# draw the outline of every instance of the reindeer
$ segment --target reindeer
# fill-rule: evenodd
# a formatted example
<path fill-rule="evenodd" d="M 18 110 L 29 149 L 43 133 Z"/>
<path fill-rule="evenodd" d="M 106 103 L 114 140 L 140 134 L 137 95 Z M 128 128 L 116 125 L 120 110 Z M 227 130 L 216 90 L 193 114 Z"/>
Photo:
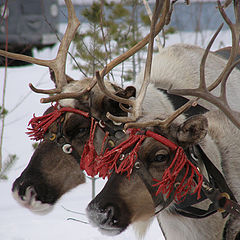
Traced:
<path fill-rule="evenodd" d="M 89 130 L 91 127 L 91 122 L 87 115 L 74 112 L 67 112 L 63 119 L 58 121 L 54 121 L 44 134 L 44 140 L 34 154 L 28 166 L 21 175 L 15 182 L 13 186 L 13 192 L 19 202 L 34 211 L 37 211 L 45 209 L 52 205 L 66 192 L 84 181 L 82 173 L 79 169 L 79 165 L 74 156 L 78 154 L 77 161 L 83 152 L 84 146 L 89 136 Z M 98 86 L 86 79 L 79 81 L 74 81 L 69 78 L 63 73 L 60 79 L 56 73 L 53 79 L 56 83 L 57 89 L 53 91 L 44 91 L 38 90 L 31 86 L 34 91 L 48 93 L 56 92 L 61 94 L 41 100 L 44 102 L 58 100 L 61 108 L 69 107 L 89 113 L 96 118 L 94 120 L 101 120 L 105 124 L 104 128 L 114 133 L 112 138 L 122 139 L 124 135 L 122 132 L 123 126 L 117 127 L 105 116 L 107 112 L 120 116 L 126 116 L 126 113 L 119 106 L 116 100 L 108 97 Z M 135 90 L 132 88 L 121 89 L 113 84 L 107 83 L 107 88 L 117 96 L 129 98 L 135 95 Z M 149 86 L 148 91 L 152 90 L 157 92 L 161 99 L 161 104 L 166 104 L 171 110 L 172 106 L 167 99 L 171 97 L 168 93 L 156 89 L 157 84 L 161 86 L 160 82 L 168 77 L 161 79 L 153 85 Z M 196 72 L 199 67 L 198 63 L 204 50 L 188 46 L 178 45 L 171 48 L 194 52 L 197 67 L 195 68 Z M 96 128 L 94 142 L 97 152 L 100 152 L 101 147 L 105 134 L 100 123 Z M 58 129 L 60 123 L 64 139 L 63 143 L 57 141 Z M 235 83 L 239 75 L 238 71 L 234 70 L 232 74 L 230 83 Z M 53 69 L 55 68 L 55 62 L 47 63 L 43 60 L 40 64 L 46 65 Z M 168 10 L 165 10 L 158 26 L 162 27 L 164 19 Z M 113 147 L 114 141 L 110 138 L 107 142 L 108 146 Z M 100 78 L 109 71 L 110 67 L 104 70 L 100 74 Z M 27 58 L 23 59 L 39 64 L 39 61 Z M 64 84 L 58 80 L 66 78 L 65 86 L 61 89 Z M 159 113 L 162 113 L 163 106 L 159 104 Z M 165 9 L 168 9 L 169 1 L 165 1 Z M 199 76 L 192 80 L 198 84 Z M 222 69 L 224 61 L 217 59 L 223 63 L 218 69 Z M 47 114 L 55 109 L 52 108 L 45 113 Z M 7 54 L 10 57 L 16 57 L 16 55 Z M 175 88 L 175 81 L 173 80 L 173 88 Z M 175 59 L 180 58 L 177 53 Z M 59 100 L 68 97 L 68 100 Z M 65 44 L 60 44 L 60 49 Z M 166 57 L 166 53 L 162 58 L 162 60 Z M 211 72 L 211 66 L 209 66 L 209 72 Z M 57 69 L 53 72 L 61 72 Z M 232 84 L 234 90 L 237 87 Z M 111 67 L 117 63 L 115 61 Z M 179 86 L 184 88 L 184 84 Z M 90 175 L 94 173 L 88 171 Z M 206 68 L 208 70 L 208 62 Z M 213 55 L 209 54 L 210 58 Z M 161 57 L 156 58 L 161 60 Z"/>
<path fill-rule="evenodd" d="M 101 232 L 112 235 L 122 233 L 132 222 L 141 225 L 141 235 L 147 227 L 149 221 L 156 215 L 163 233 L 166 239 L 222 239 L 235 240 L 240 238 L 240 227 L 239 223 L 240 207 L 237 203 L 240 199 L 239 182 L 239 159 L 240 155 L 239 144 L 240 135 L 239 128 L 239 121 L 240 113 L 232 110 L 226 100 L 226 83 L 233 68 L 240 61 L 234 61 L 239 42 L 239 3 L 235 2 L 236 18 L 236 25 L 232 24 L 225 14 L 222 6 L 218 0 L 219 10 L 231 29 L 233 37 L 233 48 L 227 65 L 217 78 L 217 82 L 221 82 L 221 92 L 219 98 L 209 92 L 216 83 L 207 88 L 205 69 L 206 60 L 211 46 L 215 38 L 215 34 L 204 54 L 200 66 L 200 82 L 199 87 L 192 89 L 180 89 L 170 90 L 169 93 L 183 95 L 189 95 L 204 99 L 218 106 L 221 110 L 212 110 L 202 115 L 193 116 L 187 119 L 181 114 L 183 109 L 174 112 L 174 107 L 170 101 L 162 98 L 154 84 L 149 84 L 150 74 L 148 69 L 136 100 L 118 98 L 106 89 L 102 78 L 98 76 L 99 85 L 106 95 L 122 104 L 128 104 L 131 108 L 121 107 L 131 115 L 127 117 L 118 117 L 108 113 L 108 118 L 114 121 L 125 123 L 125 128 L 135 128 L 130 131 L 130 136 L 117 147 L 98 157 L 99 162 L 95 160 L 95 164 L 99 164 L 98 173 L 104 177 L 108 176 L 109 180 L 97 197 L 90 202 L 87 208 L 87 212 L 89 219 Z M 210 171 L 209 165 L 217 167 Z M 225 187 L 220 186 L 222 179 Z"/>

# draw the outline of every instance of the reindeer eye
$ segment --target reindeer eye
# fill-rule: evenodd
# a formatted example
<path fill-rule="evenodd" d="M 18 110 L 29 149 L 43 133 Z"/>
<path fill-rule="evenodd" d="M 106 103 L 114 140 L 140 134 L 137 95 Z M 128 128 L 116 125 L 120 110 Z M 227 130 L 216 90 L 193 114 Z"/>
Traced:
<path fill-rule="evenodd" d="M 89 129 L 87 128 L 79 128 L 78 132 L 79 130 L 79 133 L 83 133 L 87 131 Z"/>
<path fill-rule="evenodd" d="M 88 134 L 89 128 L 78 128 L 77 132 L 75 133 L 78 134 L 78 138 L 80 135 L 81 137 L 85 135 L 87 132 Z"/>
<path fill-rule="evenodd" d="M 81 139 L 86 136 L 89 132 L 89 128 L 83 127 L 85 128 L 80 128 L 76 129 L 75 134 L 72 135 L 72 138 L 76 137 Z"/>
<path fill-rule="evenodd" d="M 168 154 L 167 150 L 159 150 L 155 155 L 155 157 L 154 161 L 157 162 L 163 162 L 167 160 L 168 158 Z"/>
<path fill-rule="evenodd" d="M 160 162 L 162 162 L 166 160 L 166 155 L 160 154 L 159 154 L 155 156 L 155 161 Z"/>

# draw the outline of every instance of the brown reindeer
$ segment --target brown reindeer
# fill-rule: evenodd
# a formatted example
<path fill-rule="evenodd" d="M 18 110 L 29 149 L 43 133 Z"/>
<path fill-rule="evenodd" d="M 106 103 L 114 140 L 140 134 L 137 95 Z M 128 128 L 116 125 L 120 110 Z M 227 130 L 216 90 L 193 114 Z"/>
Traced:
<path fill-rule="evenodd" d="M 73 113 L 67 113 L 64 120 L 63 128 L 64 136 L 67 141 L 71 141 L 71 145 L 70 150 L 68 144 L 64 149 L 67 153 L 63 152 L 62 147 L 67 144 L 56 144 L 55 139 L 55 135 L 57 132 L 57 122 L 54 122 L 45 134 L 45 139 L 37 152 L 33 157 L 29 165 L 20 178 L 14 184 L 13 189 L 17 199 L 21 201 L 26 206 L 33 210 L 40 210 L 53 204 L 62 194 L 81 183 L 82 179 L 80 176 L 79 165 L 76 164 L 76 160 L 72 155 L 72 149 L 74 149 L 73 153 L 78 153 L 80 157 L 83 151 L 83 147 L 89 136 L 90 121 L 83 116 Z M 97 86 L 93 87 L 90 94 L 86 92 L 79 96 L 79 92 L 84 92 L 85 87 L 89 87 L 89 81 L 86 79 L 79 82 L 71 81 L 61 91 L 64 93 L 59 97 L 78 97 L 80 100 L 59 101 L 62 107 L 70 107 L 82 110 L 86 112 L 90 112 L 96 119 L 100 119 L 106 122 L 114 129 L 114 125 L 105 116 L 107 112 L 116 115 L 126 115 L 126 113 L 120 109 L 116 101 L 111 100 L 102 93 Z M 108 88 L 119 96 L 128 98 L 134 95 L 134 90 L 130 88 L 123 90 L 116 86 L 108 83 Z M 199 60 L 203 51 L 197 48 L 179 45 L 172 47 L 183 51 L 195 51 L 195 58 Z M 94 140 L 98 153 L 105 134 L 101 128 L 97 128 Z M 54 150 L 47 155 L 43 154 L 46 148 L 51 149 L 52 145 Z M 158 94 L 162 96 L 161 99 L 165 99 L 169 97 L 164 93 L 158 91 Z M 117 135 L 123 136 L 122 131 L 116 128 Z M 92 104 L 90 111 L 89 104 L 90 95 Z M 171 104 L 165 103 L 170 108 L 172 108 Z M 234 72 L 237 77 L 238 72 Z M 158 108 L 163 108 L 160 104 Z M 109 146 L 113 142 L 109 141 Z M 69 175 L 70 171 L 74 175 Z M 197 83 L 198 78 L 194 81 Z M 196 52 L 200 52 L 198 56 Z M 56 159 L 59 153 L 61 154 Z M 77 132 L 78 128 L 80 133 Z M 180 86 L 184 87 L 184 84 Z M 47 100 L 53 100 L 51 98 Z M 64 170 L 66 167 L 67 171 Z M 197 60 L 195 60 L 197 65 Z"/>
<path fill-rule="evenodd" d="M 148 84 L 150 74 L 146 77 L 136 100 L 121 99 L 108 92 L 104 85 L 102 77 L 98 77 L 99 84 L 106 95 L 121 103 L 130 105 L 132 109 L 124 109 L 131 114 L 127 117 L 119 117 L 108 114 L 108 118 L 114 121 L 126 122 L 125 128 L 143 128 L 144 131 L 137 129 L 135 133 L 130 132 L 130 137 L 122 143 L 121 147 L 111 150 L 111 160 L 104 155 L 99 157 L 100 166 L 105 169 L 104 174 L 100 168 L 98 173 L 110 176 L 108 182 L 96 198 L 91 201 L 87 208 L 87 213 L 90 220 L 102 232 L 108 234 L 118 234 L 125 230 L 131 223 L 140 223 L 140 226 L 146 228 L 149 221 L 156 214 L 162 230 L 166 239 L 222 239 L 235 240 L 240 238 L 240 206 L 236 204 L 240 200 L 239 177 L 239 159 L 240 155 L 239 144 L 240 135 L 239 128 L 239 121 L 240 113 L 233 111 L 226 100 L 226 83 L 231 72 L 239 61 L 234 61 L 239 47 L 239 2 L 234 2 L 236 17 L 236 24 L 232 23 L 227 17 L 219 0 L 218 7 L 223 17 L 230 27 L 233 38 L 233 46 L 228 63 L 219 76 L 214 84 L 208 87 L 206 82 L 205 65 L 214 36 L 204 54 L 200 66 L 200 83 L 198 88 L 192 89 L 170 90 L 169 93 L 195 96 L 206 100 L 220 108 L 221 110 L 211 110 L 204 114 L 185 119 L 183 115 L 177 118 L 172 105 L 170 101 L 162 98 L 153 84 Z M 216 86 L 216 82 L 221 84 L 221 90 L 219 98 L 209 92 Z M 129 145 L 129 141 L 133 139 L 138 139 Z M 142 94 L 142 89 L 148 90 Z M 214 164 L 216 168 L 210 171 Z M 125 148 L 123 143 L 128 144 Z M 224 183 L 224 188 L 220 182 Z"/>

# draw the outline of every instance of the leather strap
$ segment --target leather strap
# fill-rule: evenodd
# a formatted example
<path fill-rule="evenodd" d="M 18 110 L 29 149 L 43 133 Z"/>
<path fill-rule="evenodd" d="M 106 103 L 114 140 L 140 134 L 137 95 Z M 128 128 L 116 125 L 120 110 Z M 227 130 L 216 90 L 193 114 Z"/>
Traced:
<path fill-rule="evenodd" d="M 135 163 L 134 168 L 136 172 L 143 182 L 148 190 L 152 198 L 154 204 L 155 210 L 155 215 L 157 214 L 164 209 L 169 206 L 169 204 L 173 201 L 174 197 L 174 190 L 166 200 L 163 195 L 164 194 L 156 194 L 157 189 L 153 186 L 156 182 L 154 181 L 152 176 L 144 164 L 139 158 Z"/>
<path fill-rule="evenodd" d="M 229 213 L 234 214 L 240 216 L 240 206 L 237 201 L 232 192 L 228 186 L 222 174 L 215 166 L 207 156 L 199 145 L 195 146 L 197 150 L 199 158 L 204 164 L 209 176 L 210 182 L 204 177 L 204 183 L 202 186 L 202 191 L 204 197 L 200 199 L 201 201 L 208 197 L 212 202 L 207 210 L 199 209 L 201 208 L 197 208 L 190 206 L 197 202 L 194 197 L 189 199 L 185 199 L 185 201 L 178 205 L 176 204 L 175 206 L 178 213 L 184 216 L 194 218 L 203 218 L 211 215 L 220 210 L 222 213 L 223 217 L 226 217 Z M 195 161 L 192 158 L 191 161 Z M 229 196 L 229 200 L 227 196 Z"/>
<path fill-rule="evenodd" d="M 185 98 L 185 97 L 168 93 L 168 91 L 164 89 L 160 88 L 157 89 L 163 92 L 163 93 L 167 95 L 168 98 L 172 104 L 175 110 L 176 110 L 189 101 L 189 99 Z M 209 110 L 198 104 L 196 106 L 192 106 L 183 113 L 187 118 L 198 114 L 203 114 L 209 111 Z"/>
<path fill-rule="evenodd" d="M 155 186 L 154 188 L 153 186 L 155 183 L 152 176 L 145 166 L 143 162 L 139 159 L 135 162 L 134 168 L 136 172 L 143 182 L 148 190 L 151 196 L 154 203 L 155 208 L 161 203 L 164 201 L 162 194 L 155 195 L 157 190 Z"/>
<path fill-rule="evenodd" d="M 196 147 L 199 153 L 208 173 L 210 178 L 210 183 L 212 180 L 212 184 L 214 184 L 221 192 L 225 192 L 229 194 L 230 198 L 236 202 L 237 202 L 236 198 L 227 184 L 225 179 L 222 174 L 215 166 L 207 156 L 200 146 L 201 145 L 197 145 L 194 147 Z"/>
<path fill-rule="evenodd" d="M 206 210 L 199 208 L 195 208 L 197 207 L 190 206 L 183 208 L 176 208 L 176 212 L 181 215 L 186 217 L 193 218 L 204 218 L 216 213 L 217 211 L 216 206 L 214 204 L 210 204 L 208 209 Z"/>

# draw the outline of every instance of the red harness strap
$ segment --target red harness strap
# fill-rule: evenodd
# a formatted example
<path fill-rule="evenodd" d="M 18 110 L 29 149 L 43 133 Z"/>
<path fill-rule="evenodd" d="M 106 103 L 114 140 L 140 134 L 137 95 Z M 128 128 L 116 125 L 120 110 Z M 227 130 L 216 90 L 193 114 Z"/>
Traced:
<path fill-rule="evenodd" d="M 185 173 L 181 181 L 176 187 L 175 194 L 174 192 L 174 197 L 177 202 L 183 201 L 186 195 L 190 192 L 193 187 L 195 187 L 193 194 L 197 193 L 197 199 L 201 199 L 201 187 L 203 182 L 203 178 L 202 174 L 198 171 L 197 167 L 188 159 L 183 149 L 164 137 L 153 132 L 147 130 L 146 135 L 153 138 L 162 143 L 166 146 L 168 146 L 171 150 L 176 151 L 175 156 L 170 165 L 165 171 L 162 177 L 161 181 L 153 179 L 158 182 L 152 186 L 158 186 L 158 191 L 157 189 L 156 195 L 160 193 L 167 194 L 166 197 L 168 198 L 173 190 L 179 173 L 186 167 Z M 197 181 L 197 186 L 194 180 L 195 173 L 198 178 Z"/>
<path fill-rule="evenodd" d="M 68 107 L 66 107 L 58 108 L 58 107 L 57 103 L 54 107 L 54 111 L 48 114 L 38 117 L 34 116 L 36 115 L 34 114 L 32 119 L 29 121 L 28 126 L 30 125 L 32 127 L 26 128 L 30 131 L 26 132 L 29 136 L 31 140 L 36 140 L 34 141 L 42 140 L 44 137 L 44 135 L 47 130 L 51 124 L 57 120 L 60 116 L 66 112 L 69 112 L 76 113 L 88 118 L 89 117 L 89 113 L 76 109 Z"/>
<path fill-rule="evenodd" d="M 106 133 L 102 144 L 102 148 L 100 154 L 97 154 L 93 141 L 98 122 L 92 118 L 89 140 L 85 144 L 80 163 L 80 168 L 86 171 L 88 175 L 92 176 L 92 177 L 98 174 L 101 178 L 109 177 L 114 169 L 116 173 L 122 174 L 126 172 L 128 178 L 130 178 L 131 173 L 138 156 L 138 152 L 144 139 L 147 137 L 151 137 L 169 147 L 171 150 L 176 152 L 173 160 L 170 165 L 165 171 L 161 180 L 154 179 L 157 183 L 152 186 L 158 187 L 156 194 L 157 196 L 161 191 L 168 198 L 175 187 L 176 189 L 174 195 L 176 201 L 178 202 L 184 200 L 184 197 L 195 187 L 193 194 L 198 193 L 198 198 L 200 198 L 200 194 L 203 178 L 196 167 L 190 162 L 185 154 L 183 149 L 164 137 L 151 131 L 146 131 L 145 134 L 138 129 L 129 129 L 129 138 L 111 150 L 107 149 L 104 152 L 104 145 L 109 133 Z M 68 112 L 76 113 L 88 118 L 89 118 L 89 113 L 76 109 L 66 107 L 60 108 L 56 105 L 54 107 L 54 111 L 46 115 L 39 117 L 33 117 L 28 124 L 32 127 L 27 129 L 30 131 L 27 134 L 34 140 L 39 140 L 43 139 L 45 133 L 51 124 L 59 118 L 63 113 Z M 185 167 L 185 172 L 181 182 L 177 182 L 177 178 L 179 174 Z M 129 153 L 124 155 L 124 152 L 132 146 L 132 149 Z M 195 174 L 198 177 L 196 185 L 194 179 Z"/>
<path fill-rule="evenodd" d="M 168 199 L 175 186 L 174 198 L 178 202 L 183 201 L 186 195 L 195 188 L 192 194 L 198 193 L 198 200 L 201 196 L 200 195 L 203 177 L 195 166 L 188 159 L 183 149 L 164 137 L 151 131 L 146 131 L 145 135 L 138 129 L 129 129 L 130 134 L 129 138 L 111 150 L 106 149 L 104 154 L 102 150 L 99 156 L 96 152 L 93 144 L 94 134 L 96 127 L 96 122 L 93 128 L 93 121 L 92 124 L 89 140 L 85 146 L 81 160 L 81 169 L 85 170 L 92 177 L 98 174 L 101 178 L 109 177 L 113 170 L 117 173 L 123 174 L 122 173 L 126 172 L 128 178 L 130 178 L 131 173 L 138 156 L 138 152 L 144 139 L 147 137 L 151 137 L 169 147 L 171 150 L 176 152 L 174 158 L 169 166 L 165 171 L 161 180 L 154 179 L 157 183 L 152 186 L 158 187 L 156 194 L 157 196 L 160 192 L 166 195 Z M 181 182 L 177 182 L 177 178 L 179 174 L 185 167 L 185 172 Z M 130 153 L 124 155 L 124 151 L 131 147 L 133 147 Z M 195 174 L 197 177 L 197 184 L 195 183 L 194 178 Z M 105 139 L 103 143 L 104 146 Z"/>

